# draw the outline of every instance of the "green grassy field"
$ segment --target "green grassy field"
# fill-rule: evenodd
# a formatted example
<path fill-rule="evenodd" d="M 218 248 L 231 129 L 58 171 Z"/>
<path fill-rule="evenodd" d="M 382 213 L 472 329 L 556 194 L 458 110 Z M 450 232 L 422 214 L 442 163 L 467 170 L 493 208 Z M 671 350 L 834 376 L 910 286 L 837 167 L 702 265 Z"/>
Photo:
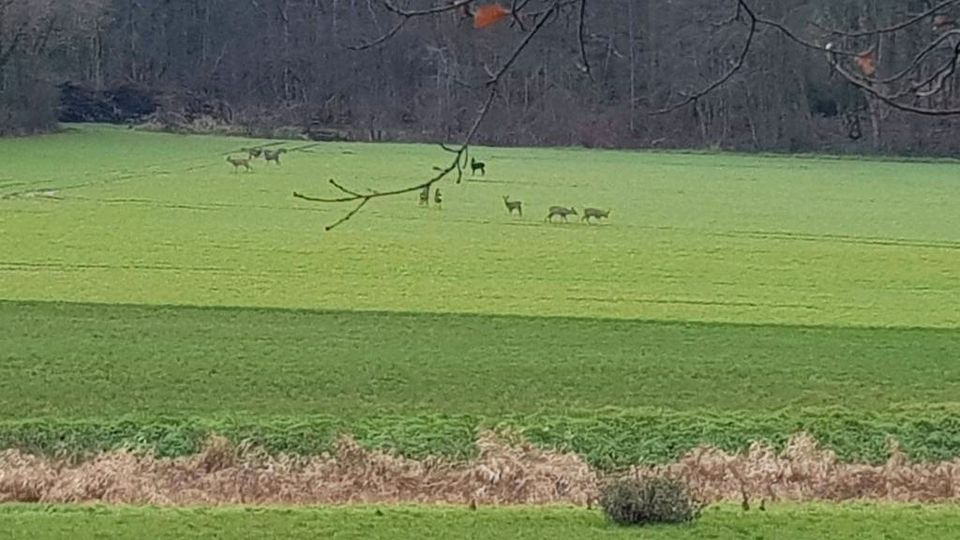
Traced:
<path fill-rule="evenodd" d="M 778 540 L 817 539 L 953 539 L 960 526 L 960 511 L 950 506 L 879 506 L 857 505 L 825 506 L 775 506 L 764 512 L 752 511 L 748 513 L 729 507 L 708 509 L 697 525 L 673 527 L 650 527 L 640 530 L 623 528 L 608 524 L 596 511 L 562 508 L 525 509 L 511 508 L 469 510 L 439 507 L 279 509 L 195 509 L 14 506 L 0 509 L 0 537 L 14 539 L 150 538 L 155 539 L 208 538 L 309 538 L 448 539 L 452 538 L 491 539 L 509 538 L 522 539 L 644 538 L 669 540 L 713 538 L 742 538 Z"/>
<path fill-rule="evenodd" d="M 239 139 L 151 134 L 110 129 L 84 129 L 66 134 L 0 142 L 1 251 L 0 288 L 5 299 L 441 312 L 826 325 L 960 327 L 957 293 L 960 288 L 960 217 L 954 210 L 960 187 L 955 178 L 957 165 L 565 150 L 477 149 L 475 154 L 490 163 L 486 179 L 447 186 L 443 211 L 418 209 L 415 195 L 379 202 L 334 235 L 322 230 L 346 211 L 293 199 L 292 191 L 332 195 L 331 176 L 353 187 L 383 189 L 421 179 L 448 156 L 435 146 L 327 144 L 287 155 L 281 168 L 258 163 L 253 174 L 234 174 L 222 154 L 250 143 Z M 544 225 L 545 208 L 555 204 L 613 207 L 612 220 L 601 227 Z M 506 193 L 526 203 L 525 219 L 509 218 L 500 197 Z M 55 190 L 60 199 L 30 195 L 32 190 Z"/>
<path fill-rule="evenodd" d="M 959 331 L 939 329 L 882 329 L 803 327 L 491 316 L 33 303 L 0 301 L 0 325 L 5 333 L 0 374 L 0 419 L 19 419 L 25 412 L 71 418 L 158 413 L 201 416 L 228 412 L 245 415 L 335 414 L 354 417 L 375 414 L 437 413 L 491 415 L 647 406 L 723 411 L 838 406 L 867 410 L 922 403 L 944 403 L 960 399 L 960 367 L 957 362 Z"/>
<path fill-rule="evenodd" d="M 916 457 L 960 456 L 960 420 L 955 404 L 960 386 L 960 188 L 956 164 L 558 149 L 475 149 L 475 155 L 489 163 L 486 177 L 444 184 L 444 210 L 418 208 L 415 195 L 380 201 L 330 234 L 322 230 L 347 210 L 293 199 L 292 191 L 333 196 L 328 177 L 359 189 L 399 186 L 422 179 L 448 155 L 431 145 L 325 143 L 284 155 L 282 167 L 257 162 L 253 173 L 234 173 L 224 156 L 251 141 L 218 137 L 168 135 L 101 127 L 75 127 L 62 134 L 0 142 L 0 441 L 9 446 L 94 448 L 144 439 L 181 450 L 195 447 L 197 422 L 249 434 L 258 424 L 277 448 L 321 448 L 338 428 L 356 431 L 372 445 L 459 455 L 479 427 L 504 423 L 519 427 L 538 442 L 585 452 L 597 463 L 666 459 L 698 442 L 741 444 L 753 437 L 776 440 L 808 428 L 849 458 L 879 458 L 885 433 L 898 434 Z M 609 223 L 544 224 L 545 209 L 554 204 L 613 208 Z M 289 442 L 289 431 L 302 420 L 317 443 Z M 525 201 L 525 217 L 508 216 L 500 195 Z"/>

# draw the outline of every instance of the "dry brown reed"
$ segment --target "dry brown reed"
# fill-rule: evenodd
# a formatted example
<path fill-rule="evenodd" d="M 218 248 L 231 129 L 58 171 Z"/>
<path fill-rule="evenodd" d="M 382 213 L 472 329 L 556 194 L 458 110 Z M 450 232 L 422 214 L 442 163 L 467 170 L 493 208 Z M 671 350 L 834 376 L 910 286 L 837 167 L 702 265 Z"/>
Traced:
<path fill-rule="evenodd" d="M 121 504 L 182 505 L 259 504 L 437 503 L 494 505 L 562 503 L 586 506 L 596 499 L 603 477 L 577 455 L 543 451 L 525 443 L 510 444 L 490 432 L 478 439 L 479 456 L 467 463 L 438 459 L 414 460 L 363 449 L 351 438 L 340 439 L 334 454 L 314 457 L 271 456 L 247 445 L 234 445 L 222 437 L 210 437 L 202 453 L 184 458 L 164 459 L 122 451 L 104 453 L 79 463 L 11 451 L 0 452 L 0 503 L 10 501 L 56 503 L 99 502 Z M 683 478 L 695 497 L 705 502 L 762 498 L 771 501 L 842 501 L 846 500 L 943 501 L 960 499 L 960 460 L 937 463 L 910 463 L 894 444 L 887 463 L 880 466 L 840 463 L 832 452 L 820 449 L 812 438 L 802 434 L 793 437 L 782 453 L 757 443 L 741 454 L 729 454 L 714 448 L 698 448 L 670 465 L 635 468 L 623 474 L 646 476 L 668 474 Z"/>

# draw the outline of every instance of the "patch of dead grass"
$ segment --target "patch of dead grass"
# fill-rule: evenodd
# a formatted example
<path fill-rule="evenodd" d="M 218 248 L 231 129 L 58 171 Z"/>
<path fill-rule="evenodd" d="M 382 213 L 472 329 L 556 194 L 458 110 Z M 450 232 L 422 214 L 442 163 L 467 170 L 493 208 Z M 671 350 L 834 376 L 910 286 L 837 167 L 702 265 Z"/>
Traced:
<path fill-rule="evenodd" d="M 334 454 L 312 457 L 272 456 L 247 445 L 234 445 L 222 437 L 211 437 L 201 454 L 168 460 L 124 451 L 108 452 L 78 463 L 11 450 L 0 453 L 0 502 L 80 503 L 85 502 L 167 505 L 268 504 L 427 503 L 502 505 L 557 503 L 587 505 L 596 499 L 603 477 L 578 455 L 541 450 L 525 442 L 509 443 L 489 432 L 478 439 L 479 457 L 466 463 L 433 458 L 415 460 L 364 449 L 350 438 L 340 438 Z M 645 476 L 669 474 L 684 479 L 696 499 L 707 502 L 761 498 L 771 501 L 825 501 L 870 500 L 930 502 L 960 500 L 960 460 L 936 463 L 910 463 L 894 444 L 888 462 L 879 466 L 840 463 L 832 452 L 819 448 L 812 438 L 802 434 L 795 436 L 782 453 L 757 443 L 741 454 L 730 454 L 709 446 L 695 449 L 674 463 L 651 467 L 637 467 L 623 474 Z"/>

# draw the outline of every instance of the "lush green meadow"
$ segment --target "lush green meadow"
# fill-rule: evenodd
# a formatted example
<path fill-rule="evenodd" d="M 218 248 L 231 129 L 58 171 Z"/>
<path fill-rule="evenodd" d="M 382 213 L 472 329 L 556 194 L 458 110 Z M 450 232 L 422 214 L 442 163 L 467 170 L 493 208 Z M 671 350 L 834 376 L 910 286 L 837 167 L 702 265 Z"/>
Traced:
<path fill-rule="evenodd" d="M 752 511 L 745 513 L 732 507 L 710 508 L 696 525 L 673 527 L 648 527 L 641 531 L 609 525 L 596 511 L 560 507 L 535 509 L 513 508 L 482 508 L 476 511 L 442 507 L 266 509 L 199 509 L 78 507 L 33 507 L 15 506 L 0 509 L 0 537 L 14 539 L 61 539 L 112 538 L 116 539 L 249 538 L 312 539 L 316 538 L 437 539 L 463 538 L 478 539 L 527 539 L 640 538 L 670 540 L 713 538 L 741 538 L 777 540 L 864 539 L 953 539 L 960 526 L 960 511 L 950 506 L 884 506 L 880 505 L 800 506 L 785 505 L 770 508 L 765 512 Z"/>
<path fill-rule="evenodd" d="M 252 141 L 219 137 L 167 135 L 112 128 L 84 127 L 45 137 L 0 140 L 0 443 L 43 450 L 81 450 L 139 443 L 173 454 L 194 449 L 207 429 L 256 438 L 279 450 L 320 451 L 339 431 L 351 431 L 368 444 L 417 453 L 463 454 L 479 428 L 508 424 L 542 444 L 580 451 L 602 465 L 669 459 L 701 441 L 735 448 L 756 437 L 776 442 L 807 428 L 848 459 L 881 459 L 886 434 L 897 435 L 912 456 L 931 459 L 960 455 L 960 308 L 960 189 L 955 162 L 916 163 L 796 157 L 478 148 L 474 155 L 488 162 L 487 176 L 443 185 L 444 209 L 417 207 L 416 195 L 378 201 L 333 233 L 322 230 L 349 209 L 295 200 L 291 192 L 334 196 L 328 177 L 358 189 L 382 189 L 421 180 L 449 156 L 436 146 L 287 142 L 282 167 L 256 162 L 254 173 L 235 173 L 224 157 Z M 610 222 L 546 224 L 545 209 L 553 204 L 613 208 Z M 525 201 L 524 218 L 508 216 L 501 195 Z"/>

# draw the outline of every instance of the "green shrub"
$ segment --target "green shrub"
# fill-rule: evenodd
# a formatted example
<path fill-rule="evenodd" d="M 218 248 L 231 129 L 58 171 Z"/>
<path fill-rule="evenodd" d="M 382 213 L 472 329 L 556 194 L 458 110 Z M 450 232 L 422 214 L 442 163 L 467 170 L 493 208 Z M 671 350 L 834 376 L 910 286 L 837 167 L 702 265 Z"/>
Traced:
<path fill-rule="evenodd" d="M 629 478 L 614 481 L 606 485 L 601 491 L 600 504 L 606 516 L 615 523 L 623 525 L 671 524 L 691 522 L 699 517 L 701 505 L 691 498 L 682 482 L 673 478 L 661 477 L 643 479 Z"/>

